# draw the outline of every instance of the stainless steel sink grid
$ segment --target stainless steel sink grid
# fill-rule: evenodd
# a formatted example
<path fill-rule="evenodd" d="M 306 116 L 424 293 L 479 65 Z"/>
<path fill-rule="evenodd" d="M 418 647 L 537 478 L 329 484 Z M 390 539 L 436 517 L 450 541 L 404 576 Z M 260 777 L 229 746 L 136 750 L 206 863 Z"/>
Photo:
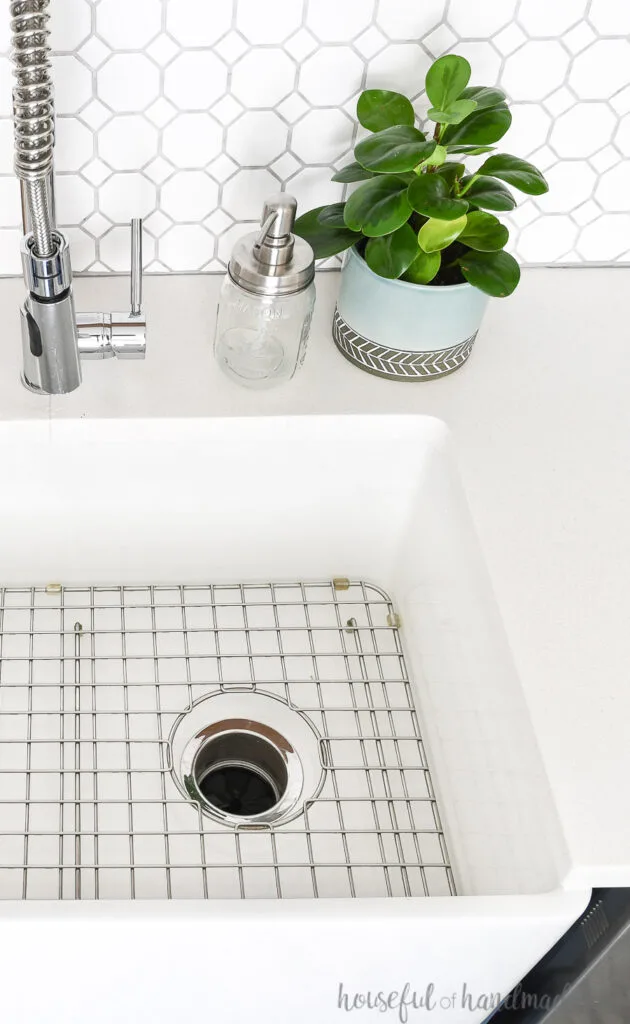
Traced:
<path fill-rule="evenodd" d="M 456 893 L 404 659 L 397 617 L 388 595 L 372 584 L 318 582 L 256 585 L 4 588 L 0 593 L 0 899 L 112 899 L 426 896 Z M 222 824 L 182 795 L 173 778 L 169 737 L 178 718 L 210 694 L 263 694 L 307 718 L 320 737 L 324 780 L 320 793 L 292 820 L 256 828 Z"/>

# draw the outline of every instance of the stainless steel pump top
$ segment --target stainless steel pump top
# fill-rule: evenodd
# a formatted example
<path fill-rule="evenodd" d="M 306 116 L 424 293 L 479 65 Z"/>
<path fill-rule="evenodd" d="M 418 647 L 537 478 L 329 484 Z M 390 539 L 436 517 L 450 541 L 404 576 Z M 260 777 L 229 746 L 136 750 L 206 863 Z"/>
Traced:
<path fill-rule="evenodd" d="M 54 109 L 49 40 L 49 0 L 11 0 L 12 57 L 16 82 L 13 92 L 15 148 L 15 173 L 20 178 L 24 235 L 21 248 L 24 277 L 28 292 L 21 314 L 23 353 L 23 382 L 29 390 L 43 395 L 64 394 L 75 390 L 82 381 L 80 358 L 144 358 L 146 345 L 146 323 L 142 308 L 142 226 L 140 220 L 133 220 L 131 246 L 132 260 L 130 309 L 124 312 L 75 314 L 70 253 L 66 238 L 56 225 L 54 195 Z"/>
<path fill-rule="evenodd" d="M 312 248 L 305 240 L 293 234 L 297 205 L 296 198 L 286 193 L 277 193 L 268 198 L 264 204 L 260 231 L 245 235 L 236 245 L 228 266 L 229 275 L 236 284 L 255 294 L 272 296 L 293 294 L 307 288 L 313 280 L 315 271 L 315 262 Z"/>

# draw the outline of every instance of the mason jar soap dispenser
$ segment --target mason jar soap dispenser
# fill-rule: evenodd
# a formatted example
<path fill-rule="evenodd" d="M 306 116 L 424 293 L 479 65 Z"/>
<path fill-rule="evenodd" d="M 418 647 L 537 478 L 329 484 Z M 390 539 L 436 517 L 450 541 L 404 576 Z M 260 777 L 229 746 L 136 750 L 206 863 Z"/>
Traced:
<path fill-rule="evenodd" d="M 292 378 L 304 359 L 315 299 L 313 250 L 306 241 L 292 233 L 297 207 L 295 198 L 285 193 L 277 193 L 265 202 L 260 231 L 245 236 L 236 245 L 231 257 L 220 297 L 215 338 L 215 357 L 225 373 L 239 384 L 254 388 L 270 387 Z"/>

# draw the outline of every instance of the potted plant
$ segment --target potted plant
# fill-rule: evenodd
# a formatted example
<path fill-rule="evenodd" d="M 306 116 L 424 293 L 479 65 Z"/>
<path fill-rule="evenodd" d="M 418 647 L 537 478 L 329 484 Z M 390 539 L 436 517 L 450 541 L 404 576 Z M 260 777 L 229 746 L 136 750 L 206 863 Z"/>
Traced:
<path fill-rule="evenodd" d="M 353 363 L 377 375 L 400 380 L 424 380 L 442 376 L 460 367 L 470 354 L 489 296 L 510 296 L 521 278 L 518 263 L 504 248 L 510 234 L 495 214 L 513 210 L 517 203 L 508 185 L 535 196 L 549 190 L 542 173 L 527 161 L 493 150 L 512 122 L 505 95 L 499 88 L 469 86 L 471 68 L 466 58 L 447 54 L 434 62 L 426 75 L 426 92 L 431 105 L 426 116 L 435 124 L 431 131 L 418 129 L 412 103 L 400 93 L 384 90 L 365 90 L 358 99 L 357 112 L 359 123 L 371 133 L 354 147 L 355 160 L 333 176 L 334 181 L 359 184 L 346 201 L 315 209 L 299 217 L 294 230 L 310 243 L 319 259 L 347 250 L 332 333 L 339 350 Z M 475 171 L 467 172 L 464 159 L 484 157 Z"/>

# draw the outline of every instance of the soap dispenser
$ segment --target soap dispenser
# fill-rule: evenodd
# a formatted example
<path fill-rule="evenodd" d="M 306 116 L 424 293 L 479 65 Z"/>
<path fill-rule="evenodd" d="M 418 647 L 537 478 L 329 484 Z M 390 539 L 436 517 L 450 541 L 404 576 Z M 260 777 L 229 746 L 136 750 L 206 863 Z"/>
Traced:
<path fill-rule="evenodd" d="M 295 198 L 285 193 L 279 193 L 268 198 L 264 205 L 260 230 L 244 237 L 237 243 L 231 257 L 220 297 L 215 338 L 215 358 L 225 373 L 241 385 L 253 388 L 271 387 L 292 378 L 304 359 L 315 299 L 313 250 L 307 242 L 293 233 L 297 204 Z"/>

